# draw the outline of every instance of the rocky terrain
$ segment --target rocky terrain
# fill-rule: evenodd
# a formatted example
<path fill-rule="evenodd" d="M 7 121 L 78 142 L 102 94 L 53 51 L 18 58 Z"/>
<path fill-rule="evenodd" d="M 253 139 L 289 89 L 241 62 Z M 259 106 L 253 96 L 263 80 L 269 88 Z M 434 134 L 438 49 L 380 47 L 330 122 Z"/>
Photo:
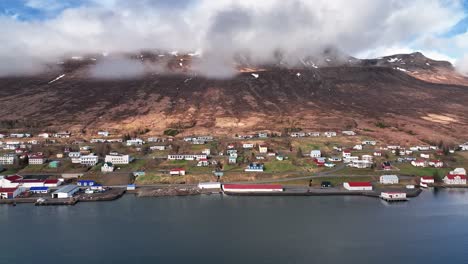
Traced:
<path fill-rule="evenodd" d="M 162 56 L 147 53 L 131 57 L 136 60 L 146 60 L 163 65 L 169 72 L 162 73 L 148 72 L 141 76 L 124 79 L 97 79 L 88 77 L 87 69 L 97 62 L 95 58 L 89 59 L 69 60 L 45 73 L 37 76 L 0 78 L 0 132 L 13 130 L 44 131 L 69 130 L 89 133 L 102 129 L 111 129 L 121 133 L 148 128 L 151 134 L 160 134 L 169 129 L 177 130 L 181 134 L 223 134 L 230 135 L 264 130 L 282 132 L 293 130 L 310 130 L 315 131 L 353 129 L 363 134 L 395 142 L 427 140 L 465 140 L 468 136 L 468 79 L 458 74 L 450 63 L 432 60 L 419 53 L 397 55 L 370 60 L 360 60 L 350 57 L 323 57 L 321 61 L 308 58 L 301 60 L 296 64 L 284 66 L 281 62 L 259 66 L 243 61 L 237 65 L 239 73 L 232 78 L 221 80 L 205 78 L 191 71 L 190 65 L 199 58 L 187 55 L 166 54 Z"/>

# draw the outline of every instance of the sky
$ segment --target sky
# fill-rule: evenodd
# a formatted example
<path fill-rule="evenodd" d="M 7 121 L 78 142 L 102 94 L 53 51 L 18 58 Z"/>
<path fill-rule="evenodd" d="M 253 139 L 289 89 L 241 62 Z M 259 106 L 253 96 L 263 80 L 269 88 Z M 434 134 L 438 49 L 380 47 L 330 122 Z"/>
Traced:
<path fill-rule="evenodd" d="M 75 56 L 99 52 L 137 52 L 143 50 L 174 50 L 190 52 L 201 51 L 215 59 L 206 65 L 209 69 L 218 68 L 240 52 L 248 54 L 260 62 L 268 62 L 279 49 L 286 57 L 295 58 L 318 53 L 326 47 L 333 46 L 348 54 L 361 58 L 367 58 L 418 51 L 433 59 L 447 60 L 455 64 L 461 73 L 468 74 L 468 0 L 264 0 L 260 1 L 242 0 L 38 0 L 0 0 L 0 76 L 28 74 L 33 74 L 43 69 L 44 64 L 54 62 L 65 56 Z"/>

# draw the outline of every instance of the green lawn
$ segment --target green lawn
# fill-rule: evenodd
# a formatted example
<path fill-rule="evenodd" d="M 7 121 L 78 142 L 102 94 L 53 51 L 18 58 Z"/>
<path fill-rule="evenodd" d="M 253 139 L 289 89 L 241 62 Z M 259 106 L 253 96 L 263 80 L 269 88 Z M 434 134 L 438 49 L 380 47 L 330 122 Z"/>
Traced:
<path fill-rule="evenodd" d="M 439 169 L 427 167 L 428 168 L 415 167 L 410 164 L 406 163 L 404 164 L 396 164 L 396 166 L 401 170 L 395 174 L 404 175 L 427 176 L 431 176 L 435 173 L 433 172 L 438 172 L 440 176 L 446 175 L 451 169 L 449 168 L 443 168 Z"/>
<path fill-rule="evenodd" d="M 285 160 L 281 161 L 273 160 L 275 161 L 268 161 L 264 163 L 265 168 L 265 172 L 280 172 L 297 171 L 302 170 L 302 169 L 292 164 L 293 163 L 289 160 Z"/>

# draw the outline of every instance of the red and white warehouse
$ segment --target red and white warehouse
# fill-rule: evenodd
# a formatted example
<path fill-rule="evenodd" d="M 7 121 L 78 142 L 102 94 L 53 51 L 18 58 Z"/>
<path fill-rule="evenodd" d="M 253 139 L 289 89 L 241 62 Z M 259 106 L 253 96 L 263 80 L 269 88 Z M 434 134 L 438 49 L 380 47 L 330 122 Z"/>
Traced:
<path fill-rule="evenodd" d="M 343 185 L 344 188 L 351 191 L 372 191 L 373 188 L 371 183 L 369 182 L 344 182 Z"/>
<path fill-rule="evenodd" d="M 254 192 L 281 192 L 283 191 L 283 187 L 282 185 L 274 184 L 224 184 L 222 187 L 224 192 L 235 192 L 239 193 Z"/>

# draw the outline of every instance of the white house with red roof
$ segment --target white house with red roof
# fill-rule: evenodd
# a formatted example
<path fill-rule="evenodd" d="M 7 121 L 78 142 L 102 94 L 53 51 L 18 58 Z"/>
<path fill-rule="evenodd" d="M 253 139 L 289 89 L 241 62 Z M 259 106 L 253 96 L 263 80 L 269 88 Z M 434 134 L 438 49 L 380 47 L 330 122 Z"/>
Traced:
<path fill-rule="evenodd" d="M 18 183 L 18 186 L 27 188 L 36 187 L 44 187 L 44 180 L 32 179 L 21 179 L 14 181 L 14 183 Z"/>
<path fill-rule="evenodd" d="M 343 158 L 351 157 L 351 151 L 347 149 L 345 150 L 343 150 L 342 153 Z"/>
<path fill-rule="evenodd" d="M 199 167 L 206 167 L 210 165 L 209 160 L 207 159 L 199 159 L 197 165 Z"/>
<path fill-rule="evenodd" d="M 28 156 L 28 161 L 29 165 L 40 165 L 44 164 L 47 160 L 42 154 L 32 154 Z"/>
<path fill-rule="evenodd" d="M 448 185 L 462 185 L 466 184 L 466 179 L 467 179 L 466 175 L 450 174 L 449 174 L 443 178 L 444 183 Z"/>
<path fill-rule="evenodd" d="M 428 162 L 425 160 L 414 160 L 416 161 L 412 161 L 411 164 L 416 167 L 426 167 L 428 166 Z"/>
<path fill-rule="evenodd" d="M 437 160 L 432 160 L 428 162 L 428 165 L 436 168 L 442 168 L 444 165 L 443 161 Z"/>
<path fill-rule="evenodd" d="M 433 184 L 435 182 L 434 177 L 424 176 L 423 175 L 420 179 L 420 182 L 426 184 Z"/>
<path fill-rule="evenodd" d="M 343 185 L 344 188 L 350 191 L 372 191 L 372 184 L 369 182 L 344 182 Z"/>
<path fill-rule="evenodd" d="M 175 175 L 180 176 L 178 175 L 182 176 L 186 174 L 186 173 L 185 169 L 181 168 L 175 168 L 170 170 L 170 175 Z"/>

